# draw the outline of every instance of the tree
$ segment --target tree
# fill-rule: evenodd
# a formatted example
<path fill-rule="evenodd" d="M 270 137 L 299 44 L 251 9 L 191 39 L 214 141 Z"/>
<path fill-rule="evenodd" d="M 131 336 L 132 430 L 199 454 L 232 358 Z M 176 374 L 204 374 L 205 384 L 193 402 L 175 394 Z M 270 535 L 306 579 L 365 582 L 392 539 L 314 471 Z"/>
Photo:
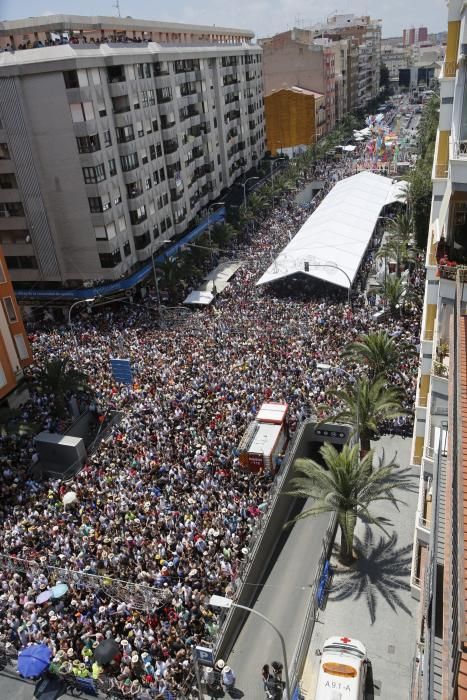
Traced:
<path fill-rule="evenodd" d="M 64 359 L 53 359 L 46 363 L 38 375 L 38 380 L 44 391 L 48 394 L 53 395 L 53 402 L 58 415 L 63 418 L 66 414 L 66 400 L 67 394 L 71 394 L 76 392 L 89 390 L 86 375 L 72 366 L 69 358 Z"/>
<path fill-rule="evenodd" d="M 382 421 L 395 418 L 407 414 L 402 405 L 402 396 L 399 388 L 386 386 L 386 378 L 378 377 L 373 380 L 365 376 L 357 379 L 351 384 L 346 385 L 344 389 L 335 389 L 328 392 L 333 398 L 337 399 L 340 409 L 322 419 L 321 423 L 329 422 L 348 423 L 354 427 L 359 436 L 362 456 L 371 450 L 371 441 L 378 432 L 378 426 Z"/>
<path fill-rule="evenodd" d="M 395 505 L 399 502 L 392 492 L 407 485 L 407 472 L 396 473 L 397 464 L 392 460 L 389 464 L 383 465 L 381 460 L 379 465 L 373 469 L 374 451 L 369 451 L 363 458 L 359 458 L 357 445 L 350 446 L 346 444 L 340 452 L 331 443 L 325 443 L 320 450 L 326 468 L 314 460 L 299 459 L 294 463 L 292 480 L 287 495 L 314 500 L 312 506 L 301 512 L 292 522 L 328 512 L 335 512 L 341 535 L 339 558 L 344 565 L 350 565 L 353 560 L 353 547 L 355 527 L 359 517 L 385 530 L 379 519 L 371 514 L 368 506 L 378 501 L 390 501 Z"/>
<path fill-rule="evenodd" d="M 355 362 L 365 364 L 369 369 L 370 378 L 374 379 L 378 376 L 385 376 L 389 371 L 397 373 L 400 360 L 400 355 L 402 349 L 386 331 L 380 331 L 361 336 L 358 340 L 351 343 L 346 346 L 343 353 L 343 357 Z M 404 346 L 404 351 L 409 352 L 410 350 L 409 346 Z"/>
<path fill-rule="evenodd" d="M 382 63 L 380 67 L 380 87 L 387 91 L 389 90 L 390 86 L 390 76 L 389 69 L 386 64 Z"/>
<path fill-rule="evenodd" d="M 402 279 L 392 275 L 386 275 L 382 282 L 374 290 L 383 297 L 392 315 L 396 315 L 396 312 L 402 313 L 402 309 L 406 301 L 408 301 L 411 296 L 409 289 Z"/>
<path fill-rule="evenodd" d="M 413 222 L 411 217 L 407 211 L 400 211 L 390 226 L 388 239 L 378 253 L 378 257 L 394 257 L 396 261 L 396 276 L 401 277 L 401 263 L 408 261 L 413 255 L 410 246 L 412 242 L 413 228 Z"/>

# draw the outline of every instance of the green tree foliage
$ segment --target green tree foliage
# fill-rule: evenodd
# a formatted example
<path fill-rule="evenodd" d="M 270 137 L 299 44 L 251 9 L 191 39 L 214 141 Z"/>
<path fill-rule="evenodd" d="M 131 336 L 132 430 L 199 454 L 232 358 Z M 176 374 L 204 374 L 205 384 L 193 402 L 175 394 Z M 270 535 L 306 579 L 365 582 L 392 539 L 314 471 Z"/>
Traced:
<path fill-rule="evenodd" d="M 377 525 L 384 531 L 383 523 L 369 511 L 369 506 L 378 501 L 391 501 L 395 506 L 399 502 L 394 495 L 393 490 L 407 486 L 407 474 L 396 469 L 398 465 L 393 461 L 385 465 L 381 463 L 373 469 L 373 451 L 368 452 L 363 458 L 359 457 L 357 444 L 353 446 L 345 445 L 340 453 L 332 444 L 325 443 L 319 451 L 325 463 L 325 468 L 315 461 L 307 459 L 298 459 L 294 464 L 293 478 L 287 495 L 313 500 L 311 507 L 301 512 L 292 522 L 328 512 L 335 512 L 341 535 L 340 552 L 340 561 L 345 565 L 350 565 L 353 560 L 353 545 L 355 528 L 358 518 L 363 518 L 365 522 Z"/>
<path fill-rule="evenodd" d="M 334 412 L 323 419 L 321 423 L 348 423 L 354 427 L 359 436 L 362 455 L 366 454 L 370 449 L 370 442 L 377 434 L 378 426 L 382 421 L 395 418 L 407 414 L 402 407 L 402 396 L 400 390 L 395 387 L 387 386 L 385 377 L 378 377 L 373 380 L 364 376 L 359 378 L 352 384 L 347 384 L 344 388 L 331 390 L 327 393 L 337 399 L 339 408 Z"/>
<path fill-rule="evenodd" d="M 418 146 L 418 158 L 415 166 L 408 177 L 409 185 L 409 205 L 412 211 L 416 241 L 419 248 L 426 249 L 431 205 L 432 189 L 431 179 L 436 136 L 439 119 L 439 95 L 434 94 L 424 108 L 422 114 L 418 131 L 419 135 Z"/>
<path fill-rule="evenodd" d="M 411 348 L 405 344 L 402 346 L 393 339 L 386 331 L 380 331 L 361 336 L 359 339 L 347 345 L 344 350 L 343 357 L 352 362 L 365 365 L 368 369 L 370 378 L 375 379 L 378 375 L 385 376 L 390 372 L 397 372 L 400 362 L 402 350 L 405 353 L 412 352 Z"/>

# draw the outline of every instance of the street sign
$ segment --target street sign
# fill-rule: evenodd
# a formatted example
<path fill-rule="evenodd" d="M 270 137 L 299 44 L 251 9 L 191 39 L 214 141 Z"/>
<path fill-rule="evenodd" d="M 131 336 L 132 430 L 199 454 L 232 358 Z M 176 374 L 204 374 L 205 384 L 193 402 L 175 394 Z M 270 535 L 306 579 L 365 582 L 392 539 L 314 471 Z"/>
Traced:
<path fill-rule="evenodd" d="M 197 662 L 201 665 L 213 667 L 214 665 L 214 657 L 213 650 L 210 648 L 199 646 L 195 646 L 195 658 Z"/>
<path fill-rule="evenodd" d="M 133 384 L 133 379 L 131 367 L 129 359 L 111 358 L 110 361 L 111 363 L 112 373 L 115 380 L 120 383 L 131 385 Z"/>

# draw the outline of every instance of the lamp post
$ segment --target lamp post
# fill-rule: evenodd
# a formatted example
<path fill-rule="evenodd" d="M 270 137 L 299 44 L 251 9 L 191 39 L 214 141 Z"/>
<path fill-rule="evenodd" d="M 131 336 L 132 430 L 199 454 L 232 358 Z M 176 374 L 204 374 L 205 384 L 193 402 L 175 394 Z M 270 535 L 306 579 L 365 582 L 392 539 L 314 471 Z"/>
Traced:
<path fill-rule="evenodd" d="M 210 599 L 209 604 L 214 607 L 219 607 L 228 609 L 234 607 L 245 610 L 258 616 L 270 625 L 277 634 L 280 640 L 284 662 L 284 666 L 286 689 L 286 700 L 292 700 L 288 666 L 286 649 L 284 637 L 278 628 L 274 625 L 270 619 L 261 613 L 249 607 L 238 604 L 226 597 L 217 595 L 212 595 Z"/>
<path fill-rule="evenodd" d="M 282 156 L 273 160 L 272 158 L 270 161 L 270 170 L 272 189 L 272 206 L 274 210 L 274 198 L 275 200 L 274 193 L 274 167 L 278 160 L 287 160 Z"/>
<path fill-rule="evenodd" d="M 68 316 L 68 322 L 74 343 L 75 347 L 76 355 L 79 362 L 79 358 L 80 360 L 79 353 L 79 349 L 77 340 L 71 319 L 71 313 L 74 307 L 81 303 L 89 303 L 94 301 L 94 297 L 92 298 L 81 299 L 72 303 L 69 309 Z"/>
<path fill-rule="evenodd" d="M 208 212 L 208 231 L 209 245 L 211 249 L 211 265 L 212 263 L 213 256 L 212 253 L 211 229 L 211 221 L 210 216 L 212 211 L 214 207 L 224 206 L 226 202 L 216 202 L 216 203 L 209 205 L 207 210 Z"/>
<path fill-rule="evenodd" d="M 249 181 L 261 179 L 257 176 L 253 176 L 251 177 L 246 179 L 244 183 L 242 183 L 243 189 L 243 196 L 244 204 L 245 210 L 247 205 L 246 190 L 246 186 Z"/>
<path fill-rule="evenodd" d="M 352 283 L 350 278 L 347 272 L 341 267 L 334 263 L 314 263 L 305 261 L 304 265 L 307 272 L 309 267 L 330 267 L 338 270 L 344 274 L 347 279 L 349 284 L 348 293 L 348 303 L 350 307 L 352 307 L 351 298 L 351 291 Z"/>
<path fill-rule="evenodd" d="M 356 425 L 356 431 L 357 443 L 359 443 L 360 437 L 359 438 L 360 428 L 360 409 L 359 405 L 360 395 L 357 380 L 355 376 L 351 374 L 346 370 L 339 366 L 335 367 L 327 363 L 317 363 L 316 367 L 317 369 L 326 371 L 327 370 L 337 369 L 343 374 L 347 376 L 351 381 L 351 382 L 356 384 L 357 388 Z"/>

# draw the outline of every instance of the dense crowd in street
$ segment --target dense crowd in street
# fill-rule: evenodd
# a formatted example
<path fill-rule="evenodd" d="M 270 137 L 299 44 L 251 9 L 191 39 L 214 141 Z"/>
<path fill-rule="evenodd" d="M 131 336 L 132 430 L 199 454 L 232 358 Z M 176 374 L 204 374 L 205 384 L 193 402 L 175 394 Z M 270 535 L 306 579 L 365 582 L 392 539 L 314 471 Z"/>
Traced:
<path fill-rule="evenodd" d="M 291 194 L 260 223 L 250 240 L 234 253 L 244 264 L 212 308 L 195 311 L 181 326 L 159 329 L 154 315 L 137 306 L 104 307 L 76 316 L 75 329 L 80 353 L 77 359 L 69 329 L 57 324 L 32 330 L 36 365 L 31 372 L 31 398 L 22 408 L 23 420 L 39 423 L 42 428 L 60 429 L 60 420 L 53 412 L 53 399 L 33 384 L 42 362 L 69 355 L 86 375 L 100 412 L 119 408 L 124 416 L 83 469 L 70 483 L 33 481 L 30 470 L 34 449 L 29 439 L 11 435 L 0 438 L 2 485 L 0 544 L 3 554 L 37 560 L 38 571 L 13 574 L 0 569 L 0 641 L 18 649 L 31 642 L 45 642 L 52 648 L 57 669 L 97 678 L 103 670 L 93 663 L 93 650 L 103 638 L 112 637 L 121 645 L 121 658 L 113 680 L 128 697 L 181 698 L 190 682 L 192 645 L 212 643 L 217 627 L 216 616 L 207 603 L 212 593 L 232 595 L 253 532 L 266 506 L 273 473 L 251 475 L 240 468 L 237 447 L 246 427 L 264 400 L 288 402 L 291 432 L 310 414 L 324 415 L 333 407 L 327 388 L 346 382 L 339 369 L 342 348 L 362 334 L 385 327 L 384 322 L 371 319 L 375 309 L 359 291 L 350 309 L 344 293 L 328 287 L 287 283 L 272 290 L 254 286 L 274 254 L 280 250 L 310 214 L 310 209 L 295 205 Z M 54 582 L 46 565 L 64 567 L 165 589 L 166 601 L 149 613 L 76 584 L 64 598 L 37 605 L 36 596 Z M 335 181 L 356 172 L 356 158 L 318 163 L 306 177 L 323 179 L 327 185 L 312 203 L 316 206 Z M 390 322 L 391 332 L 412 346 L 418 344 L 419 318 L 415 309 Z M 413 410 L 417 354 L 406 357 L 394 381 L 403 387 L 407 411 Z M 119 357 L 130 357 L 135 379 L 134 387 L 117 386 L 111 376 L 109 360 L 118 348 Z M 70 489 L 78 494 L 76 502 L 64 509 L 62 497 Z M 411 276 L 414 286 L 422 286 L 423 277 L 416 268 Z M 335 367 L 324 372 L 315 366 L 321 362 Z"/>

